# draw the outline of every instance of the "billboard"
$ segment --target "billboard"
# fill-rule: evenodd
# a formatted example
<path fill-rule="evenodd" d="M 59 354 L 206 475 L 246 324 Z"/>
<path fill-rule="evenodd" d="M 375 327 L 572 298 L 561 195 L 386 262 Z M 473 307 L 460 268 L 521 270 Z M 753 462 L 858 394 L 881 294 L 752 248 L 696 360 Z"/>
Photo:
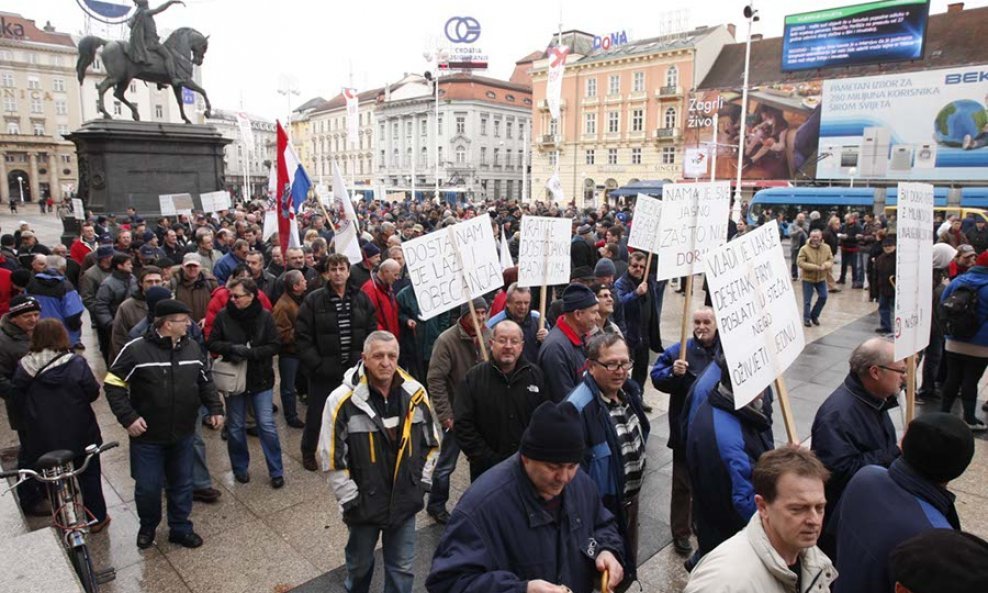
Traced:
<path fill-rule="evenodd" d="M 788 16 L 785 20 L 781 70 L 788 71 L 862 65 L 886 62 L 922 59 L 929 11 L 929 0 L 882 0 L 864 4 L 816 11 Z"/>
<path fill-rule="evenodd" d="M 814 178 L 820 122 L 821 80 L 798 83 L 781 83 L 751 87 L 749 92 L 746 121 L 741 123 L 741 89 L 696 90 L 688 99 L 684 148 L 707 153 L 706 164 L 685 158 L 683 174 L 685 178 L 709 179 L 712 166 L 715 179 L 736 179 L 739 143 L 743 149 L 742 180 L 805 180 Z M 714 134 L 715 118 L 717 130 Z"/>
<path fill-rule="evenodd" d="M 817 177 L 833 179 L 941 180 L 951 181 L 988 179 L 988 111 L 985 106 L 988 93 L 988 65 L 984 65 L 878 76 L 824 81 L 819 147 L 821 158 L 817 166 Z"/>

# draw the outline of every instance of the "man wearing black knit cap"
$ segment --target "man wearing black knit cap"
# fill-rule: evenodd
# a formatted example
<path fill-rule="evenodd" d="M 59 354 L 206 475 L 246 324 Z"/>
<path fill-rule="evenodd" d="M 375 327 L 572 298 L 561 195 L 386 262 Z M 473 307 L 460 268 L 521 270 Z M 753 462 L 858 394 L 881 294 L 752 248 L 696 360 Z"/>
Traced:
<path fill-rule="evenodd" d="M 522 438 L 519 452 L 484 473 L 464 494 L 456 507 L 435 553 L 426 586 L 429 593 L 454 593 L 506 591 L 525 591 L 529 593 L 591 593 L 606 569 L 609 577 L 607 591 L 612 591 L 623 579 L 622 552 L 623 546 L 613 515 L 604 508 L 590 477 L 578 469 L 584 450 L 584 433 L 579 416 L 573 404 L 544 402 L 535 412 Z"/>
<path fill-rule="evenodd" d="M 544 372 L 549 399 L 558 402 L 564 399 L 579 382 L 582 375 L 586 368 L 585 337 L 596 327 L 598 316 L 598 302 L 595 293 L 589 288 L 581 284 L 569 284 L 563 293 L 563 312 L 543 343 L 539 353 L 538 364 Z"/>
<path fill-rule="evenodd" d="M 840 576 L 834 585 L 833 593 L 853 593 L 869 591 L 893 591 L 894 584 L 889 572 L 889 555 L 897 545 L 914 536 L 935 529 L 960 529 L 960 522 L 954 505 L 955 495 L 946 489 L 946 485 L 963 474 L 974 455 L 974 436 L 962 419 L 947 413 L 931 413 L 912 420 L 902 441 L 902 457 L 894 461 L 888 469 L 873 465 L 862 468 L 850 480 L 829 528 L 837 530 L 837 569 Z"/>
<path fill-rule="evenodd" d="M 970 533 L 944 529 L 934 529 L 903 542 L 891 554 L 889 560 L 891 577 L 895 584 L 895 593 L 982 593 L 988 580 L 988 542 Z"/>

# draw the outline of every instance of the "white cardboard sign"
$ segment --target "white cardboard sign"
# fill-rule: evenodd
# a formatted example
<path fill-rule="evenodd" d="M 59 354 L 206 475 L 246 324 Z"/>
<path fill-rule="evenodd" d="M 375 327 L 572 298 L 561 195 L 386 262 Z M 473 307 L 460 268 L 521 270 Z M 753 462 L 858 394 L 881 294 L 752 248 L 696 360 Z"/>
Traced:
<path fill-rule="evenodd" d="M 657 280 L 662 280 L 695 274 L 709 250 L 725 243 L 730 212 L 730 181 L 684 184 L 663 184 L 663 214 L 660 225 Z"/>
<path fill-rule="evenodd" d="M 194 205 L 191 194 L 187 193 L 179 194 L 167 194 L 159 195 L 159 201 L 160 211 L 162 216 L 175 216 L 179 214 L 184 214 L 191 215 Z"/>
<path fill-rule="evenodd" d="M 570 278 L 570 246 L 572 239 L 572 221 L 566 218 L 542 217 L 524 215 L 521 220 L 518 264 L 519 268 L 518 281 L 520 287 L 540 287 L 544 284 L 548 286 L 567 284 Z"/>
<path fill-rule="evenodd" d="M 805 344 L 801 318 L 788 267 L 782 249 L 777 221 L 773 221 L 708 252 L 704 260 L 704 267 L 724 352 L 729 367 L 736 409 L 747 405 L 788 368 L 799 355 Z"/>
<path fill-rule="evenodd" d="M 503 277 L 489 215 L 483 215 L 403 243 L 402 247 L 409 274 L 421 312 L 420 319 L 426 320 L 475 298 L 503 287 Z"/>
<path fill-rule="evenodd" d="M 74 198 L 71 200 L 73 211 L 73 215 L 75 219 L 80 220 L 85 220 L 85 214 L 83 202 L 80 198 Z"/>
<path fill-rule="evenodd" d="M 894 320 L 894 356 L 896 360 L 901 360 L 928 346 L 932 314 L 932 263 L 934 188 L 931 184 L 915 183 L 898 183 Z"/>
<path fill-rule="evenodd" d="M 654 253 L 658 253 L 660 244 L 660 229 L 663 201 L 645 194 L 639 193 L 637 197 L 632 222 L 628 239 L 628 246 L 636 249 Z"/>
<path fill-rule="evenodd" d="M 231 200 L 229 192 L 222 190 L 218 191 L 205 193 L 200 195 L 203 211 L 208 212 L 217 212 L 231 209 Z"/>

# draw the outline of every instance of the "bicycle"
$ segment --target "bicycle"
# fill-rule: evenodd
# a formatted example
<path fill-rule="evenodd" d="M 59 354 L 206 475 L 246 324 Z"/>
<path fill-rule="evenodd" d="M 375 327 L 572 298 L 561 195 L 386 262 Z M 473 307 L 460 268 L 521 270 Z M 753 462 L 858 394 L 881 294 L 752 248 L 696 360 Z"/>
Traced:
<path fill-rule="evenodd" d="M 68 450 L 51 451 L 39 458 L 36 464 L 40 469 L 40 473 L 30 469 L 18 469 L 0 472 L 0 478 L 19 477 L 18 481 L 5 493 L 12 491 L 29 479 L 34 479 L 46 484 L 52 510 L 52 524 L 61 534 L 63 544 L 86 592 L 98 593 L 99 585 L 115 579 L 115 569 L 111 567 L 99 572 L 94 570 L 86 539 L 89 527 L 97 522 L 83 505 L 77 476 L 86 470 L 92 458 L 119 445 L 116 441 L 111 441 L 99 446 L 92 444 L 85 449 L 86 457 L 79 468 L 73 469 L 75 453 Z"/>

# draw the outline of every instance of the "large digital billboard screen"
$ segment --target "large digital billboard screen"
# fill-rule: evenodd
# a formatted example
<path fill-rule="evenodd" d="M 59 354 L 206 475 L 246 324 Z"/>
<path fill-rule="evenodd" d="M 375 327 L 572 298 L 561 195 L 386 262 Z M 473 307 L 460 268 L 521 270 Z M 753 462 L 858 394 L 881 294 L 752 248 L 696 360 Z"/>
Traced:
<path fill-rule="evenodd" d="M 857 78 L 826 80 L 823 85 L 822 112 L 819 135 L 820 159 L 816 168 L 817 179 L 867 179 L 959 181 L 988 180 L 988 65 L 974 66 Z"/>
<path fill-rule="evenodd" d="M 921 59 L 923 55 L 924 43 L 929 11 L 929 0 L 883 0 L 863 4 L 786 16 L 781 67 L 783 71 L 815 69 Z"/>

